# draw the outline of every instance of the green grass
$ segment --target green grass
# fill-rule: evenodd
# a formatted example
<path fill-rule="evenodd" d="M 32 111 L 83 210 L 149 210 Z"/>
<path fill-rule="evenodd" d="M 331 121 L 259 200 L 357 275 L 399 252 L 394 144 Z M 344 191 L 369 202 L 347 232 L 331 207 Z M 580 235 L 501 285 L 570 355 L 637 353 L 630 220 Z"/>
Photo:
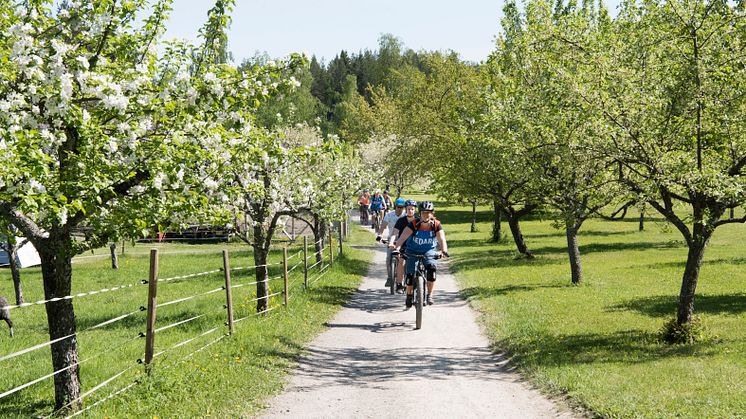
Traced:
<path fill-rule="evenodd" d="M 251 317 L 237 324 L 234 334 L 185 359 L 187 355 L 226 333 L 225 293 L 221 291 L 158 309 L 157 328 L 203 314 L 198 320 L 162 331 L 156 335 L 156 353 L 215 327 L 220 329 L 155 358 L 151 377 L 145 376 L 137 360 L 143 358 L 144 340 L 137 335 L 145 330 L 145 313 L 141 312 L 109 326 L 87 331 L 90 326 L 135 310 L 146 304 L 147 286 L 142 285 L 74 300 L 79 334 L 78 343 L 80 359 L 93 358 L 81 364 L 82 391 L 86 391 L 126 368 L 132 369 L 83 400 L 86 407 L 137 379 L 138 385 L 86 412 L 91 416 L 137 417 L 152 416 L 222 416 L 230 417 L 255 414 L 267 398 L 281 390 L 288 370 L 307 342 L 322 330 L 324 324 L 357 287 L 370 261 L 370 254 L 346 246 L 344 256 L 335 255 L 335 266 L 307 291 L 302 288 L 302 266 L 291 273 L 290 305 L 287 309 L 280 307 L 261 317 Z M 73 265 L 73 293 L 135 283 L 147 277 L 149 244 L 126 248 L 117 271 L 111 269 L 108 257 L 78 258 Z M 230 250 L 232 267 L 254 265 L 248 246 L 236 244 L 202 245 L 167 244 L 154 246 L 161 249 L 159 278 L 164 278 L 222 268 L 222 248 Z M 13 310 L 16 338 L 0 337 L 0 354 L 8 354 L 48 340 L 46 316 L 42 305 Z M 0 400 L 0 417 L 26 417 L 50 414 L 53 406 L 53 385 L 51 378 Z M 49 349 L 45 348 L 2 362 L 2 392 L 51 372 Z M 159 283 L 157 300 L 162 303 L 222 287 L 224 274 L 220 273 Z M 233 289 L 235 319 L 255 313 L 254 285 Z M 26 301 L 43 300 L 40 269 L 29 268 L 21 271 Z M 232 272 L 233 285 L 254 281 L 253 270 Z M 9 272 L 3 269 L 0 295 L 13 296 Z M 367 239 L 367 233 L 353 228 L 352 243 Z M 270 282 L 271 293 L 282 290 L 280 279 Z M 272 298 L 270 306 L 282 306 L 283 295 Z M 270 277 L 281 274 L 281 266 L 271 266 Z M 281 253 L 275 250 L 270 257 L 271 262 L 281 261 Z M 290 261 L 290 267 L 303 258 L 298 256 Z M 310 279 L 317 277 L 316 269 L 309 274 Z M 300 248 L 296 246 L 290 249 L 291 256 Z M 107 248 L 96 253 L 109 254 Z"/>
<path fill-rule="evenodd" d="M 464 294 L 481 314 L 480 319 L 497 351 L 508 351 L 514 362 L 532 382 L 549 393 L 567 395 L 571 402 L 603 417 L 744 417 L 746 410 L 746 302 L 744 225 L 728 225 L 718 229 L 707 250 L 695 301 L 695 311 L 705 325 L 709 339 L 698 344 L 671 346 L 659 342 L 658 333 L 675 311 L 687 250 L 679 234 L 661 221 L 647 221 L 645 232 L 638 232 L 636 215 L 615 223 L 593 218 L 583 226 L 579 237 L 585 283 L 572 287 L 564 232 L 553 229 L 549 221 L 531 220 L 521 223 L 528 247 L 536 253 L 535 260 L 515 259 L 516 251 L 506 223 L 502 226 L 507 237 L 501 244 L 489 243 L 491 212 L 486 208 L 481 208 L 477 233 L 470 233 L 471 208 L 439 204 L 437 212 L 447 233 L 453 268 Z"/>

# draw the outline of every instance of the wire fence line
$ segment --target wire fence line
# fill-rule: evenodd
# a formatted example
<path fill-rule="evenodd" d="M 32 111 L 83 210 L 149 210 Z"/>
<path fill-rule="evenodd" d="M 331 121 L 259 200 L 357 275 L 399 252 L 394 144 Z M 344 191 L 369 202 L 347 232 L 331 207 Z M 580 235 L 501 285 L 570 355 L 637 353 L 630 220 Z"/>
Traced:
<path fill-rule="evenodd" d="M 108 396 L 70 415 L 66 417 L 67 419 L 71 418 L 76 417 L 97 406 L 104 402 L 121 394 L 138 384 L 137 382 L 133 382 L 121 389 L 108 395 Z"/>
<path fill-rule="evenodd" d="M 140 285 L 146 284 L 148 280 L 143 280 L 137 283 L 124 285 L 92 291 L 86 292 L 60 297 L 54 297 L 49 299 L 37 301 L 36 302 L 24 303 L 17 305 L 11 305 L 3 307 L 9 310 L 39 305 L 44 305 L 51 302 L 66 300 L 71 300 L 75 298 L 79 298 L 93 295 L 125 289 Z"/>
<path fill-rule="evenodd" d="M 99 323 L 82 330 L 62 337 L 57 338 L 32 346 L 4 356 L 0 357 L 0 362 L 49 346 L 55 343 L 60 342 L 73 337 L 79 336 L 82 334 L 101 327 L 117 322 L 141 312 L 144 311 L 142 308 L 137 310 Z"/>
<path fill-rule="evenodd" d="M 55 297 L 39 301 L 5 306 L 4 308 L 10 310 L 48 304 L 48 303 L 53 302 L 76 299 L 108 292 L 112 292 L 148 284 L 148 279 L 142 279 L 139 282 L 96 290 L 78 293 L 60 297 Z M 223 271 L 222 267 L 213 270 L 190 274 L 158 279 L 160 283 L 168 282 L 180 279 L 185 279 L 218 273 Z M 231 268 L 231 271 L 236 271 L 252 269 L 259 267 L 279 266 L 283 263 L 280 262 L 242 267 L 237 267 Z M 290 260 L 304 252 L 301 250 L 287 259 Z M 323 241 L 323 238 L 312 244 L 314 245 Z"/>
<path fill-rule="evenodd" d="M 68 408 L 74 404 L 82 400 L 89 395 L 102 388 L 117 378 L 134 368 L 137 364 L 134 364 L 117 373 L 90 389 L 53 412 L 50 415 L 44 416 L 44 419 L 57 415 L 60 412 Z"/>
<path fill-rule="evenodd" d="M 180 303 L 186 301 L 196 298 L 211 294 L 225 290 L 225 287 L 221 287 L 212 290 L 182 298 L 166 302 L 167 303 L 158 304 L 158 307 L 162 307 Z"/>
<path fill-rule="evenodd" d="M 109 346 L 107 350 L 99 352 L 89 357 L 68 366 L 52 372 L 48 374 L 25 383 L 14 388 L 6 391 L 0 394 L 0 399 L 15 393 L 32 385 L 38 383 L 70 369 L 80 365 L 86 362 L 99 357 L 105 354 L 110 353 L 119 348 L 125 344 L 138 340 L 139 336 L 131 338 L 123 342 L 120 342 L 115 345 Z"/>
<path fill-rule="evenodd" d="M 93 325 L 83 330 L 0 357 L 1 362 L 54 344 L 81 334 L 113 324 L 146 310 L 144 306 L 137 310 L 116 316 Z M 282 279 L 289 275 L 302 265 L 307 270 L 314 268 L 324 261 L 323 259 L 309 267 L 307 263 L 308 257 L 299 261 L 288 269 L 288 261 L 298 257 L 308 249 L 303 249 L 286 258 L 282 261 L 263 265 L 231 268 L 231 272 L 256 268 L 283 265 L 283 274 L 265 278 L 264 280 L 229 286 L 235 288 Z M 1 399 L 91 360 L 113 352 L 124 345 L 142 338 L 144 333 L 111 346 L 71 365 L 30 381 L 0 394 Z M 46 304 L 52 302 L 77 298 L 126 289 L 148 284 L 148 279 L 139 282 L 45 300 L 7 307 L 13 309 Z M 110 376 L 51 414 L 54 415 L 107 386 L 137 366 L 133 364 Z M 152 358 L 160 357 L 164 354 L 191 343 L 200 338 L 222 329 L 222 325 L 188 338 L 152 355 Z M 117 390 L 79 411 L 67 417 L 75 417 L 106 401 L 119 395 L 135 386 L 138 382 L 133 382 Z M 226 290 L 225 285 L 211 290 L 158 304 L 158 307 L 173 305 Z M 181 279 L 200 277 L 225 272 L 223 268 L 201 272 L 158 279 L 156 283 L 164 283 Z M 288 288 L 248 301 L 256 301 L 286 294 L 286 302 L 292 297 L 290 288 L 299 278 L 296 274 L 292 280 L 286 283 Z M 154 329 L 154 334 L 195 321 L 208 315 L 204 313 Z M 229 336 L 229 334 L 222 335 L 168 365 L 167 369 L 171 367 Z M 274 311 L 287 305 L 279 303 L 233 321 L 234 324 L 252 317 L 257 317 Z M 326 264 L 310 283 L 314 283 L 328 273 L 330 265 Z M 261 321 L 264 322 L 276 316 L 263 316 Z M 312 244 L 314 245 L 323 242 L 323 238 Z M 293 291 L 299 290 L 293 286 Z M 317 254 L 312 252 L 311 257 Z"/>

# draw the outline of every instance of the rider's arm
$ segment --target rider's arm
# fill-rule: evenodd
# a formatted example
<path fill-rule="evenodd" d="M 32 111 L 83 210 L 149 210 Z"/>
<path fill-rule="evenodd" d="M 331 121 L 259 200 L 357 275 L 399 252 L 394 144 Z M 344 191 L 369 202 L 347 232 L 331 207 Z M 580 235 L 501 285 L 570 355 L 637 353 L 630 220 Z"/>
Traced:
<path fill-rule="evenodd" d="M 410 237 L 413 232 L 413 230 L 407 226 L 404 230 L 401 235 L 396 242 L 396 248 L 400 248 L 406 240 Z"/>
<path fill-rule="evenodd" d="M 399 230 L 395 228 L 394 228 L 391 234 L 389 235 L 388 242 L 392 248 L 394 245 L 395 247 L 396 239 L 399 235 Z"/>
<path fill-rule="evenodd" d="M 439 243 L 441 251 L 445 254 L 447 255 L 448 253 L 448 249 L 444 230 L 442 229 L 437 232 L 437 239 Z"/>

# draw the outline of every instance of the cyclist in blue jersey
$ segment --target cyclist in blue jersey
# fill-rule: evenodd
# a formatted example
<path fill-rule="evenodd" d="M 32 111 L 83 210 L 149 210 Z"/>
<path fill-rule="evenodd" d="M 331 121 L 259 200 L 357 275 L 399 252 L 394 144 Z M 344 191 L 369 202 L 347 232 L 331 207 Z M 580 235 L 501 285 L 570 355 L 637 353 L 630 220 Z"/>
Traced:
<path fill-rule="evenodd" d="M 383 218 L 386 207 L 385 201 L 381 193 L 378 189 L 371 198 L 371 202 L 370 209 L 371 213 L 375 215 L 375 219 L 379 224 L 373 228 L 378 228 Z"/>
<path fill-rule="evenodd" d="M 423 262 L 425 266 L 427 283 L 427 294 L 426 301 L 429 306 L 434 303 L 432 295 L 436 278 L 437 265 L 435 259 L 437 255 L 438 244 L 444 257 L 449 257 L 445 233 L 440 223 L 434 216 L 434 203 L 427 201 L 419 203 L 420 220 L 409 223 L 396 241 L 395 248 L 399 249 L 406 241 L 406 255 L 412 263 L 406 263 L 406 307 L 410 308 L 413 303 L 413 283 L 416 267 L 414 262 L 419 255 L 425 255 Z"/>

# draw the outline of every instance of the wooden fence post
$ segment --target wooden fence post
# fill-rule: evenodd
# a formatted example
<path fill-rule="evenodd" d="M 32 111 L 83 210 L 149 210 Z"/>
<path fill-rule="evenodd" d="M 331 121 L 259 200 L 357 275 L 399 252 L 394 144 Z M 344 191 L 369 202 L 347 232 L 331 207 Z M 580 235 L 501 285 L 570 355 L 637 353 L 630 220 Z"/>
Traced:
<path fill-rule="evenodd" d="M 303 235 L 303 254 L 304 262 L 303 260 L 304 266 L 304 288 L 308 289 L 308 266 L 307 245 L 307 236 Z"/>
<path fill-rule="evenodd" d="M 334 264 L 333 245 L 333 230 L 331 227 L 329 230 L 329 248 L 330 262 L 330 266 L 332 269 Z"/>
<path fill-rule="evenodd" d="M 225 282 L 226 298 L 227 318 L 228 318 L 227 325 L 229 329 L 229 334 L 233 335 L 234 331 L 234 322 L 232 304 L 232 292 L 231 285 L 230 268 L 229 255 L 227 250 L 223 250 L 223 259 Z"/>
<path fill-rule="evenodd" d="M 152 362 L 154 351 L 155 327 L 157 302 L 156 304 L 158 269 L 158 249 L 151 249 L 150 254 L 150 272 L 148 282 L 149 287 L 148 292 L 148 302 L 147 317 L 146 336 L 145 359 L 145 365 L 146 373 L 150 375 L 152 368 Z"/>
<path fill-rule="evenodd" d="M 287 245 L 283 247 L 283 265 L 284 287 L 284 304 L 287 309 L 288 306 L 288 297 L 289 299 L 288 291 L 289 287 L 288 278 L 288 250 Z"/>

